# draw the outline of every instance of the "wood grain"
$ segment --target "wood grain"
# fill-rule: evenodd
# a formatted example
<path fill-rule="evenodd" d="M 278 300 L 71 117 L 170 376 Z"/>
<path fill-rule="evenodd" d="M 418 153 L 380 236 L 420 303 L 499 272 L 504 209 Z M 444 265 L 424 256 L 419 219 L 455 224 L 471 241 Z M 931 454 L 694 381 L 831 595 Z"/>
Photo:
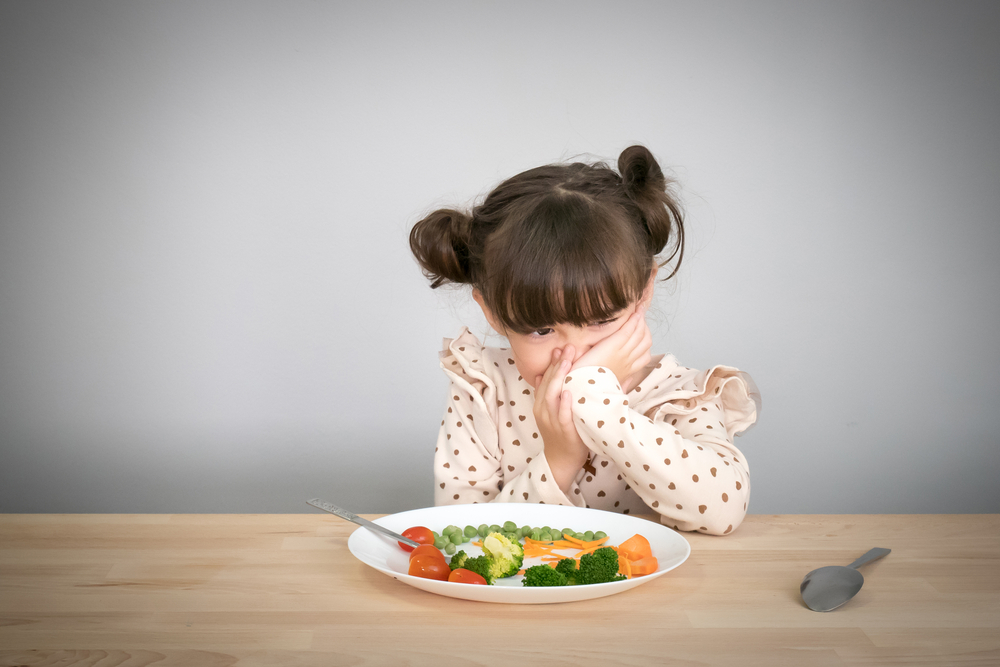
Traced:
<path fill-rule="evenodd" d="M 542 659 L 547 666 L 592 664 L 615 665 L 1000 665 L 1000 515 L 750 516 L 734 534 L 723 538 L 683 533 L 692 545 L 692 557 L 678 569 L 630 592 L 597 600 L 551 605 L 500 605 L 443 598 L 411 588 L 360 563 L 347 551 L 347 537 L 356 527 L 328 514 L 298 515 L 0 515 L 0 667 L 231 665 L 493 665 Z M 813 613 L 802 605 L 797 589 L 805 572 L 825 564 L 847 564 L 873 546 L 890 547 L 893 554 L 864 568 L 865 587 L 848 605 L 828 614 Z"/>

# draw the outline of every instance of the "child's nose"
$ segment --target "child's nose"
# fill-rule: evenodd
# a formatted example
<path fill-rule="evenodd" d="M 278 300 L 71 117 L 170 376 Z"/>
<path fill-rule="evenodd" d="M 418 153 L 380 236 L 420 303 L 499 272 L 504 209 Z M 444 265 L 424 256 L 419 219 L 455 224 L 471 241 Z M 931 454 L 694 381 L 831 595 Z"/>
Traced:
<path fill-rule="evenodd" d="M 563 355 L 570 353 L 570 360 L 573 364 L 588 351 L 593 346 L 588 341 L 581 339 L 574 339 L 567 341 L 563 348 Z"/>

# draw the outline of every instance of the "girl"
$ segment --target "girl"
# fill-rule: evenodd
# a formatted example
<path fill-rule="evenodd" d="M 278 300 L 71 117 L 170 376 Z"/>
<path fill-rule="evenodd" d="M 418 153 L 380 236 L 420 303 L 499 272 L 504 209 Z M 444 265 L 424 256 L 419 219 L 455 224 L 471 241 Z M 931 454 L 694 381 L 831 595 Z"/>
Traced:
<path fill-rule="evenodd" d="M 659 165 L 646 148 L 634 145 L 620 154 L 617 173 L 603 163 L 542 166 L 506 180 L 470 211 L 436 210 L 411 229 L 410 246 L 434 289 L 446 283 L 469 284 L 490 326 L 509 341 L 509 348 L 485 347 L 465 328 L 456 339 L 445 340 L 440 362 L 451 383 L 434 459 L 435 503 L 530 502 L 582 506 L 625 513 L 655 510 L 663 523 L 678 529 L 725 535 L 738 526 L 746 512 L 749 489 L 748 467 L 732 438 L 755 423 L 760 402 L 750 377 L 723 365 L 702 372 L 682 366 L 670 355 L 650 356 L 651 335 L 645 319 L 659 268 L 677 258 L 669 280 L 683 257 L 683 214 Z M 662 263 L 656 258 L 670 245 Z"/>

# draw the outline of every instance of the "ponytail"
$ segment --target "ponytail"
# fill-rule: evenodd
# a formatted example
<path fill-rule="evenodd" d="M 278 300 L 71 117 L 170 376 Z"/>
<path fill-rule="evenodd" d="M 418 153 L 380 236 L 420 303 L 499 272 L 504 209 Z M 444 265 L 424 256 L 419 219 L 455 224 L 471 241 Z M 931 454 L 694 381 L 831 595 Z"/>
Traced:
<path fill-rule="evenodd" d="M 425 276 L 431 281 L 431 287 L 436 288 L 446 283 L 464 284 L 471 281 L 469 266 L 469 250 L 472 218 L 466 213 L 451 209 L 440 209 L 433 212 L 415 224 L 410 233 L 409 242 L 411 250 L 421 267 Z"/>
<path fill-rule="evenodd" d="M 661 266 L 665 265 L 676 257 L 677 261 L 667 279 L 676 274 L 683 257 L 684 236 L 683 215 L 680 205 L 673 191 L 673 182 L 667 180 L 657 162 L 648 149 L 639 144 L 623 150 L 618 159 L 618 170 L 621 176 L 623 190 L 639 211 L 642 224 L 648 236 L 650 247 L 654 255 L 660 254 L 673 237 L 673 247 Z"/>

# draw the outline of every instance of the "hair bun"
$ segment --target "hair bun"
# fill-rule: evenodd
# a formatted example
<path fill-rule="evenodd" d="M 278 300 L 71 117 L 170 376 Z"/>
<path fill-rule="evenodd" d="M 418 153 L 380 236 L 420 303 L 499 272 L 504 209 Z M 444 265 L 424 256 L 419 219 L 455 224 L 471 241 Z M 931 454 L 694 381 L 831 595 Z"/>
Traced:
<path fill-rule="evenodd" d="M 683 255 L 684 233 L 682 208 L 672 189 L 672 182 L 667 179 L 651 152 L 645 146 L 635 145 L 624 150 L 619 156 L 618 167 L 625 193 L 639 210 L 654 253 L 659 255 L 673 238 L 673 247 L 664 264 L 677 256 L 677 263 L 668 278 L 675 274 Z"/>
<path fill-rule="evenodd" d="M 431 280 L 431 287 L 436 288 L 447 282 L 462 284 L 469 282 L 469 246 L 471 234 L 471 217 L 466 213 L 451 209 L 440 209 L 433 212 L 415 224 L 410 233 L 409 241 L 411 250 L 419 263 L 426 277 Z"/>
<path fill-rule="evenodd" d="M 618 170 L 622 177 L 625 190 L 629 197 L 636 200 L 642 199 L 650 189 L 660 192 L 664 191 L 666 184 L 664 174 L 652 154 L 645 146 L 635 145 L 624 150 L 620 155 L 618 161 Z"/>

